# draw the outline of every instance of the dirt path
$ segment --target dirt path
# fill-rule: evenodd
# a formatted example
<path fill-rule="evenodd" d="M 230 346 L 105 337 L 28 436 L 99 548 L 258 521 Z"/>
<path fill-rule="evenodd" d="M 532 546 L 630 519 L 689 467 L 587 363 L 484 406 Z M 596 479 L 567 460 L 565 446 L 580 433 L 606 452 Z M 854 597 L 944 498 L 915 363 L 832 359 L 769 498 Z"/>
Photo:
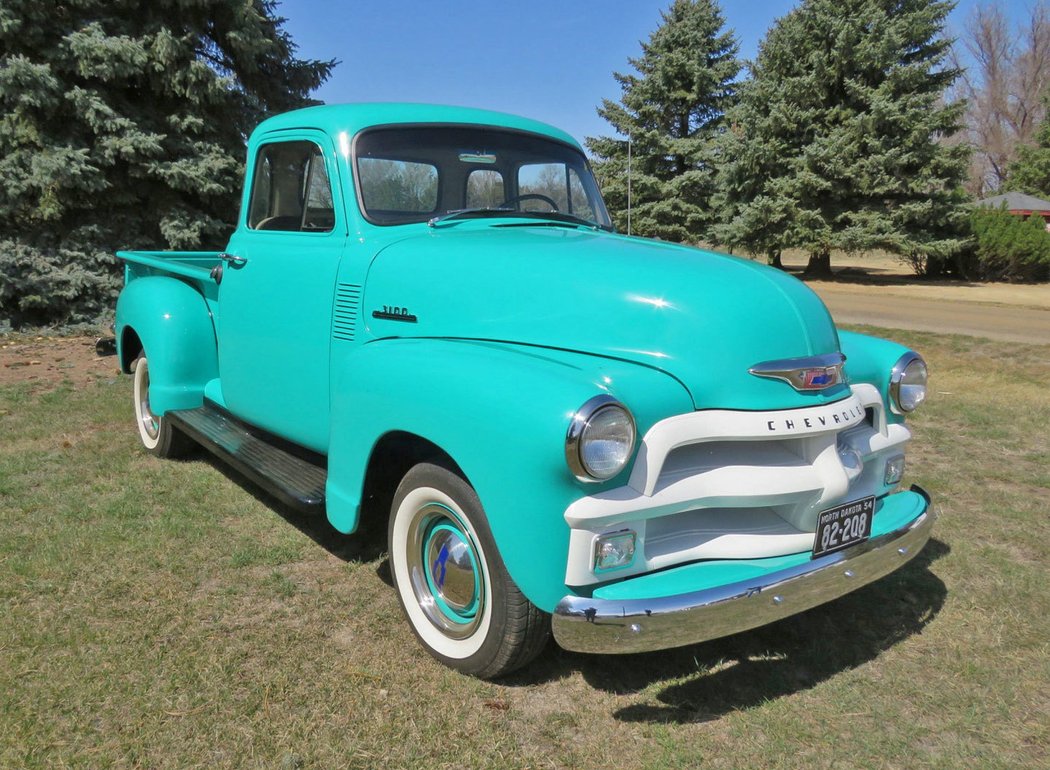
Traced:
<path fill-rule="evenodd" d="M 895 293 L 879 286 L 858 286 L 819 282 L 810 284 L 825 302 L 837 323 L 856 324 L 869 324 L 882 327 L 965 335 L 1014 342 L 1050 345 L 1050 309 L 963 301 L 939 297 L 934 287 L 927 288 L 925 294 Z"/>
<path fill-rule="evenodd" d="M 962 281 L 931 281 L 919 279 L 896 257 L 884 254 L 860 255 L 835 255 L 836 281 L 807 281 L 808 285 L 820 295 L 838 323 L 867 324 L 884 327 L 981 337 L 996 340 L 1045 345 L 1050 345 L 1050 284 L 973 283 Z M 785 264 L 795 272 L 805 267 L 805 255 L 793 254 L 785 258 Z"/>

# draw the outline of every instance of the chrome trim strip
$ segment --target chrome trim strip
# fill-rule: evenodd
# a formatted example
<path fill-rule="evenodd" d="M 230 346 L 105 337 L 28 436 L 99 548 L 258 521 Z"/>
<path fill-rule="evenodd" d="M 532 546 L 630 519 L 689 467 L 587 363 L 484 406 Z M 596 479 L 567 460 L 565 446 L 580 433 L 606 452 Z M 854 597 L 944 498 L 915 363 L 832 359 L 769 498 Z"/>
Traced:
<path fill-rule="evenodd" d="M 936 515 L 928 494 L 918 486 L 910 488 L 926 500 L 926 510 L 907 526 L 836 553 L 829 554 L 806 563 L 769 574 L 757 582 L 750 580 L 675 596 L 623 601 L 567 596 L 555 607 L 552 622 L 554 636 L 559 645 L 570 651 L 604 654 L 646 652 L 693 644 L 759 627 L 833 600 L 893 572 L 916 556 L 929 540 Z"/>
<path fill-rule="evenodd" d="M 842 367 L 847 359 L 841 352 L 809 357 L 769 361 L 756 364 L 749 369 L 749 373 L 756 376 L 784 381 L 799 391 L 808 391 L 823 390 L 840 384 L 843 380 Z M 811 370 L 835 370 L 834 382 L 817 387 L 806 384 L 806 373 Z"/>

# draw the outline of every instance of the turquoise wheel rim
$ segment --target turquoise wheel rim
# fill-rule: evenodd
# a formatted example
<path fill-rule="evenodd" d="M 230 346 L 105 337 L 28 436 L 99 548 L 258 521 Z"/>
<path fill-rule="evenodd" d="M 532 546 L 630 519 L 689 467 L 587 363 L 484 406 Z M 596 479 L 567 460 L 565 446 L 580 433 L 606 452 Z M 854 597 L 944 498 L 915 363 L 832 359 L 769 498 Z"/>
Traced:
<path fill-rule="evenodd" d="M 469 525 L 459 512 L 439 503 L 427 503 L 415 513 L 408 547 L 408 565 L 415 597 L 428 620 L 450 638 L 461 639 L 469 636 L 478 628 L 484 609 L 485 595 L 483 575 L 484 563 Z"/>
<path fill-rule="evenodd" d="M 432 525 L 425 539 L 423 550 L 425 561 L 427 583 L 437 606 L 450 620 L 461 623 L 468 622 L 476 616 L 480 591 L 480 582 L 476 556 L 468 536 L 450 521 L 442 521 Z M 450 578 L 460 578 L 450 585 Z M 455 561 L 457 550 L 461 559 Z M 457 569 L 463 574 L 456 574 Z"/>

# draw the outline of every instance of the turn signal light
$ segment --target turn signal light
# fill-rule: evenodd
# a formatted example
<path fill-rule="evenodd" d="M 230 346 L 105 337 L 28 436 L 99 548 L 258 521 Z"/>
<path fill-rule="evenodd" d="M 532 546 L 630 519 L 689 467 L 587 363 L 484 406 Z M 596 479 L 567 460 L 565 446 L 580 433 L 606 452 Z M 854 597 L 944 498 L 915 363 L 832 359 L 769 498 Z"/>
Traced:
<path fill-rule="evenodd" d="M 594 561 L 594 570 L 595 574 L 628 567 L 633 563 L 635 553 L 636 533 L 630 530 L 624 530 L 619 532 L 600 536 L 595 540 Z"/>

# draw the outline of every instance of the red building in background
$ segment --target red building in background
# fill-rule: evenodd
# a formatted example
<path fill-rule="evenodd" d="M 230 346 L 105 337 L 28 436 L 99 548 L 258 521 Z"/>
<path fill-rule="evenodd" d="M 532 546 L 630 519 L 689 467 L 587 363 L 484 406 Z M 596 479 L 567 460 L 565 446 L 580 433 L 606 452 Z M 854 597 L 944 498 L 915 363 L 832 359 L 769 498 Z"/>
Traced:
<path fill-rule="evenodd" d="M 976 205 L 997 208 L 1004 206 L 1009 213 L 1027 218 L 1034 213 L 1040 215 L 1047 224 L 1047 229 L 1050 230 L 1050 201 L 1043 200 L 1033 196 L 1018 192 L 1011 192 L 994 196 L 978 201 Z"/>

